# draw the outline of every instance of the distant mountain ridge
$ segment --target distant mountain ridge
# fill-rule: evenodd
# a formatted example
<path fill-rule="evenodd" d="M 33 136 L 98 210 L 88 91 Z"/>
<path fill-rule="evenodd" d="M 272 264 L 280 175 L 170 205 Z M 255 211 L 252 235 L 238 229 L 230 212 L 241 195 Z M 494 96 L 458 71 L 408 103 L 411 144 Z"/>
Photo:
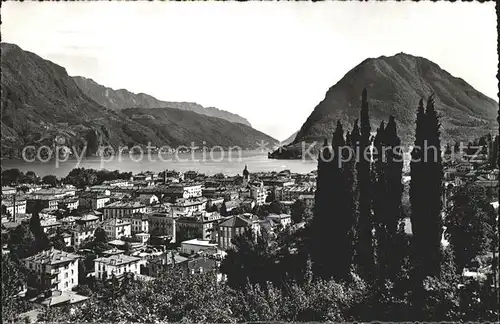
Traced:
<path fill-rule="evenodd" d="M 347 73 L 344 77 L 328 90 L 324 98 L 314 109 L 302 126 L 293 143 L 320 141 L 325 137 L 331 140 L 336 120 L 342 120 L 345 129 L 351 129 L 355 119 L 359 117 L 362 89 L 367 88 L 372 132 L 374 132 L 382 120 L 387 121 L 390 115 L 394 115 L 398 125 L 398 132 L 403 141 L 410 144 L 413 140 L 416 112 L 419 100 L 433 93 L 436 101 L 436 108 L 441 116 L 441 138 L 443 142 L 454 141 L 467 141 L 499 128 L 495 121 L 498 108 L 498 103 L 476 90 L 462 79 L 453 76 L 428 59 L 403 53 L 388 57 L 384 56 L 366 59 Z"/>
<path fill-rule="evenodd" d="M 298 133 L 298 131 L 295 132 L 286 139 L 285 140 L 280 142 L 280 145 L 287 145 L 293 142 L 295 139 Z"/>
<path fill-rule="evenodd" d="M 74 76 L 73 78 L 78 86 L 82 89 L 85 94 L 103 106 L 113 110 L 120 110 L 128 108 L 172 108 L 196 112 L 196 113 L 213 117 L 221 118 L 229 121 L 243 124 L 252 127 L 248 120 L 236 114 L 213 107 L 204 107 L 199 104 L 191 102 L 171 102 L 159 100 L 152 96 L 144 93 L 140 93 L 136 94 L 124 89 L 115 90 L 100 84 L 91 79 L 80 76 Z"/>
<path fill-rule="evenodd" d="M 106 108 L 87 96 L 67 73 L 64 68 L 23 49 L 14 44 L 1 43 L 1 142 L 2 158 L 17 158 L 21 156 L 22 149 L 28 145 L 53 147 L 57 138 L 71 148 L 81 149 L 87 147 L 86 155 L 94 155 L 100 146 L 109 145 L 116 149 L 120 146 L 153 144 L 157 146 L 170 145 L 188 145 L 192 142 L 198 142 L 202 137 L 208 146 L 229 144 L 246 148 L 256 148 L 259 142 L 265 141 L 276 145 L 278 141 L 246 125 L 179 109 L 150 109 L 148 113 L 154 115 L 164 110 L 168 111 L 167 120 L 157 120 L 149 123 L 132 118 L 126 113 Z M 221 132 L 232 138 L 222 137 Z"/>

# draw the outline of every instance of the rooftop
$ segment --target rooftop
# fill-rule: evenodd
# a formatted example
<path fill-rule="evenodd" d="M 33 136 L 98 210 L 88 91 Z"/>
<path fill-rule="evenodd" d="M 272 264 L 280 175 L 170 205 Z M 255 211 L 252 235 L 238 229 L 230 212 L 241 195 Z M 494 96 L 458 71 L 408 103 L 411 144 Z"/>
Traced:
<path fill-rule="evenodd" d="M 54 249 L 49 250 L 43 251 L 33 256 L 28 257 L 23 260 L 41 264 L 50 265 L 54 265 L 62 263 L 71 262 L 77 260 L 80 256 L 73 254 Z"/>
<path fill-rule="evenodd" d="M 107 257 L 103 257 L 95 259 L 95 262 L 100 262 L 106 264 L 115 266 L 119 266 L 131 263 L 138 262 L 142 259 L 135 257 L 122 254 L 115 254 L 117 255 L 112 255 Z"/>
<path fill-rule="evenodd" d="M 105 206 L 104 208 L 108 209 L 117 208 L 142 208 L 147 206 L 141 202 L 136 201 L 130 202 L 117 201 L 115 202 L 114 202 Z"/>
<path fill-rule="evenodd" d="M 244 227 L 251 226 L 252 222 L 244 217 L 240 215 L 235 215 L 219 224 L 220 227 Z"/>
<path fill-rule="evenodd" d="M 192 240 L 187 240 L 180 243 L 182 244 L 186 244 L 202 246 L 209 247 L 215 247 L 218 245 L 214 243 L 209 243 L 211 242 L 207 241 L 196 239 L 190 239 Z"/>

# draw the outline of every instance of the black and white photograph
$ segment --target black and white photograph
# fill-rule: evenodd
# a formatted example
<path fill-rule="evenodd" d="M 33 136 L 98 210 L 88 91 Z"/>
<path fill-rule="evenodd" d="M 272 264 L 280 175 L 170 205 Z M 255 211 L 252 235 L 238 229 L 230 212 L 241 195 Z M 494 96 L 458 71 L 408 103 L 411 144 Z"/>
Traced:
<path fill-rule="evenodd" d="M 408 322 L 499 322 L 499 91 L 498 18 L 500 3 L 484 1 L 240 1 L 1 1 L 1 163 L 2 323 L 187 323 Z"/>

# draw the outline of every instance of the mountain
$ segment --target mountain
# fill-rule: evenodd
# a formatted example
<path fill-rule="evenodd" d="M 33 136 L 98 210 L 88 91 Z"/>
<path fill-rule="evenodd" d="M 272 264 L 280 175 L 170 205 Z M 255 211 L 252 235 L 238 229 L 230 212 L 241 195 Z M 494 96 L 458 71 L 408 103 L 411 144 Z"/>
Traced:
<path fill-rule="evenodd" d="M 124 89 L 115 90 L 104 86 L 91 79 L 78 76 L 72 77 L 87 96 L 93 99 L 100 104 L 112 110 L 119 110 L 127 108 L 173 108 L 183 110 L 192 111 L 204 115 L 221 118 L 229 121 L 243 124 L 251 127 L 251 124 L 244 118 L 236 114 L 213 107 L 204 107 L 196 103 L 188 102 L 169 102 L 159 100 L 147 94 L 141 93 L 136 94 Z"/>
<path fill-rule="evenodd" d="M 299 131 L 292 146 L 297 147 L 302 140 L 307 143 L 318 141 L 322 143 L 324 136 L 331 140 L 335 123 L 339 119 L 344 123 L 344 129 L 351 129 L 355 119 L 359 117 L 362 89 L 367 88 L 372 133 L 374 132 L 382 120 L 387 121 L 390 115 L 394 115 L 398 124 L 398 132 L 404 143 L 412 143 L 414 139 L 415 119 L 418 103 L 421 98 L 427 99 L 431 92 L 435 94 L 436 107 L 440 115 L 442 141 L 466 141 L 495 130 L 499 127 L 495 122 L 498 107 L 498 103 L 476 90 L 465 81 L 452 75 L 428 59 L 400 53 L 393 56 L 367 59 L 351 70 L 337 83 L 328 90 L 323 100 L 316 106 Z"/>
<path fill-rule="evenodd" d="M 149 123 L 133 118 L 126 113 L 107 109 L 84 94 L 64 68 L 40 57 L 33 53 L 25 51 L 13 44 L 1 43 L 1 142 L 2 158 L 20 157 L 23 147 L 30 145 L 38 146 L 45 145 L 53 146 L 56 138 L 61 139 L 68 146 L 80 150 L 86 146 L 88 154 L 95 154 L 100 146 L 109 145 L 116 149 L 120 145 L 141 144 L 146 145 L 150 143 L 157 146 L 182 144 L 189 146 L 191 142 L 199 140 L 202 135 L 212 145 L 225 145 L 226 141 L 219 143 L 220 133 L 233 135 L 232 145 L 238 145 L 244 148 L 255 147 L 255 143 L 261 141 L 278 142 L 270 137 L 248 126 L 183 110 L 169 109 L 171 121 L 166 122 L 161 131 L 155 127 L 161 127 L 161 123 Z"/>
<path fill-rule="evenodd" d="M 284 141 L 280 142 L 280 145 L 287 145 L 293 142 L 295 139 L 298 133 L 298 131 L 295 132 L 286 139 Z"/>
<path fill-rule="evenodd" d="M 164 143 L 175 146 L 188 144 L 185 139 L 189 139 L 189 143 L 194 142 L 195 146 L 204 146 L 208 147 L 221 146 L 226 149 L 232 146 L 239 146 L 243 148 L 259 148 L 258 143 L 263 141 L 269 143 L 269 148 L 278 143 L 275 139 L 246 125 L 230 122 L 221 118 L 204 116 L 194 112 L 169 108 L 128 108 L 121 111 L 128 116 L 128 117 L 141 124 L 154 132 L 157 137 Z"/>

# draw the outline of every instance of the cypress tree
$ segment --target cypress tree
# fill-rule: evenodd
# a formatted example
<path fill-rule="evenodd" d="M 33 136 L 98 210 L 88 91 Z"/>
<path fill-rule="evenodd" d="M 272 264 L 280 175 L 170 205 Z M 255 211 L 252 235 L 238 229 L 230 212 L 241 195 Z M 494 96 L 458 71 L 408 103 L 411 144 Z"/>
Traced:
<path fill-rule="evenodd" d="M 332 223 L 333 217 L 331 217 L 331 201 L 330 197 L 333 196 L 332 189 L 332 173 L 330 168 L 331 152 L 328 142 L 325 138 L 318 157 L 318 164 L 317 185 L 315 195 L 314 215 L 311 223 L 309 239 L 311 258 L 315 275 L 322 277 L 327 277 L 328 272 L 324 250 L 329 241 L 328 229 L 328 225 Z"/>
<path fill-rule="evenodd" d="M 442 209 L 442 202 L 441 198 L 442 190 L 443 172 L 441 151 L 440 130 L 440 125 L 438 116 L 434 106 L 434 99 L 431 94 L 427 102 L 425 114 L 426 122 L 426 129 L 427 147 L 424 148 L 426 154 L 424 163 L 425 195 L 425 205 L 426 209 L 423 215 L 426 226 L 426 237 L 420 242 L 424 243 L 421 251 L 424 252 L 424 272 L 426 275 L 439 276 L 440 272 L 441 257 Z"/>
<path fill-rule="evenodd" d="M 442 162 L 441 158 L 440 125 L 437 113 L 435 109 L 432 94 L 428 99 L 426 107 L 424 112 L 422 99 L 420 102 L 417 114 L 415 142 L 415 147 L 412 153 L 411 169 L 410 198 L 412 212 L 411 217 L 413 237 L 412 241 L 413 257 L 413 277 L 415 290 L 413 296 L 414 315 L 420 318 L 425 296 L 422 284 L 423 279 L 427 276 L 439 277 L 441 260 L 441 214 L 442 204 L 441 197 L 443 174 Z"/>
<path fill-rule="evenodd" d="M 385 145 L 385 123 L 382 121 L 374 138 L 373 166 L 371 174 L 372 174 L 373 190 L 372 204 L 373 212 L 373 222 L 375 230 L 375 241 L 376 243 L 374 247 L 375 259 L 377 265 L 378 273 L 377 277 L 380 279 L 384 278 L 386 264 L 387 264 L 385 252 L 387 248 L 385 222 L 387 203 L 387 186 L 385 174 L 386 168 L 385 153 L 383 152 Z"/>
<path fill-rule="evenodd" d="M 411 219 L 413 239 L 413 245 L 415 248 L 415 253 L 418 254 L 417 248 L 419 245 L 418 240 L 425 233 L 421 233 L 421 228 L 425 228 L 425 224 L 422 224 L 423 220 L 423 208 L 425 201 L 425 195 L 423 185 L 423 180 L 425 176 L 423 168 L 423 154 L 424 140 L 425 118 L 425 110 L 423 104 L 423 99 L 421 99 L 417 110 L 416 123 L 415 140 L 413 149 L 411 153 L 410 172 L 411 177 L 409 190 L 411 209 Z M 419 267 L 420 259 L 416 254 L 414 260 L 414 264 L 417 268 Z"/>
<path fill-rule="evenodd" d="M 397 133 L 397 125 L 394 117 L 391 115 L 385 131 L 385 144 L 387 148 L 387 160 L 385 173 L 387 189 L 387 201 L 386 216 L 384 220 L 384 224 L 387 235 L 387 275 L 391 278 L 395 277 L 402 264 L 404 258 L 403 254 L 397 252 L 402 250 L 398 248 L 393 250 L 392 247 L 399 247 L 404 243 L 399 241 L 400 236 L 397 235 L 399 224 L 402 219 L 402 196 L 404 187 L 402 183 L 403 159 L 401 148 L 401 141 Z"/>
<path fill-rule="evenodd" d="M 372 237 L 371 196 L 372 189 L 370 177 L 370 157 L 365 156 L 365 152 L 369 150 L 370 142 L 370 134 L 371 128 L 370 123 L 366 88 L 362 93 L 362 101 L 360 115 L 360 135 L 359 146 L 360 156 L 356 166 L 359 191 L 359 218 L 357 227 L 356 257 L 355 261 L 359 269 L 360 275 L 363 279 L 371 280 L 373 276 L 374 264 Z"/>
<path fill-rule="evenodd" d="M 352 262 L 353 248 L 352 244 L 354 232 L 353 228 L 355 223 L 355 197 L 354 162 L 348 159 L 348 154 L 352 154 L 351 148 L 347 146 L 342 125 L 339 120 L 333 135 L 331 150 L 325 139 L 318 162 L 318 168 L 317 187 L 315 197 L 315 211 L 313 220 L 311 224 L 309 239 L 311 248 L 311 258 L 315 275 L 325 279 L 333 278 L 339 280 L 348 278 L 350 267 Z"/>
<path fill-rule="evenodd" d="M 423 153 L 425 121 L 425 110 L 423 104 L 423 99 L 421 99 L 417 110 L 414 147 L 411 153 L 410 170 L 410 174 L 411 178 L 409 192 L 410 196 L 411 212 L 410 216 L 413 234 L 411 244 L 412 277 L 414 289 L 411 296 L 412 300 L 412 307 L 413 315 L 415 320 L 420 318 L 423 305 L 424 292 L 422 282 L 425 276 L 423 276 L 422 254 L 421 249 L 422 245 L 420 241 L 425 238 L 425 223 L 423 223 L 424 217 L 423 215 L 424 211 L 425 196 L 423 180 L 425 176 L 423 168 Z"/>
<path fill-rule="evenodd" d="M 351 148 L 346 142 L 342 124 L 338 120 L 332 141 L 332 148 L 334 156 L 331 166 L 332 172 L 332 181 L 329 185 L 333 187 L 334 196 L 329 198 L 333 203 L 332 210 L 335 222 L 330 229 L 330 238 L 333 242 L 333 259 L 330 255 L 330 260 L 334 265 L 331 272 L 332 277 L 337 280 L 347 279 L 349 275 L 353 254 L 353 229 L 355 222 L 355 205 L 353 188 L 355 185 L 353 178 L 353 171 L 354 167 L 353 162 L 349 157 Z"/>

